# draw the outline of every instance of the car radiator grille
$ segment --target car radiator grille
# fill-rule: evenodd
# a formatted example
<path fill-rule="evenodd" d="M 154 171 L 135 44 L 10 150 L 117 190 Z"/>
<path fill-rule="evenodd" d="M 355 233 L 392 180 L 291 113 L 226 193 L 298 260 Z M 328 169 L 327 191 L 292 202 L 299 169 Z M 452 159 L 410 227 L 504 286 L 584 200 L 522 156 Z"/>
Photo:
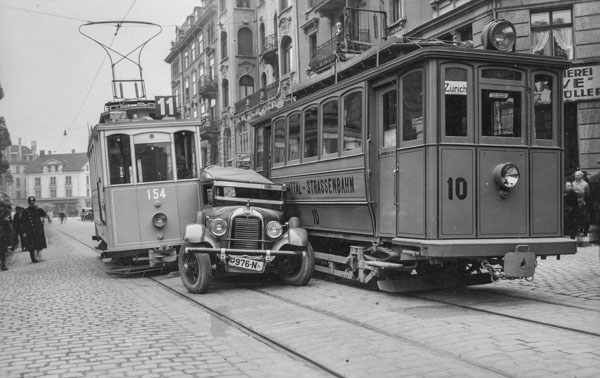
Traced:
<path fill-rule="evenodd" d="M 260 218 L 252 217 L 237 217 L 233 219 L 232 235 L 231 248 L 248 249 L 261 249 L 261 222 Z"/>

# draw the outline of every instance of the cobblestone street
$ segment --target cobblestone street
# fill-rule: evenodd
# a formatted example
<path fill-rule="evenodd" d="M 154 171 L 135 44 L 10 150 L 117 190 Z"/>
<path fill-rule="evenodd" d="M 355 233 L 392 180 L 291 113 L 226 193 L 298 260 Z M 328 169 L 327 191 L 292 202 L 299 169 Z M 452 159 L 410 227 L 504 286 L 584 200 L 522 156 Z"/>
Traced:
<path fill-rule="evenodd" d="M 80 376 L 117 377 L 141 376 L 146 377 L 174 376 L 215 377 L 227 376 L 274 377 L 319 377 L 310 369 L 219 321 L 144 279 L 116 278 L 105 273 L 103 264 L 94 252 L 55 231 L 60 227 L 69 228 L 78 227 L 89 235 L 85 240 L 91 240 L 92 225 L 72 218 L 63 226 L 57 221 L 46 227 L 49 246 L 40 264 L 30 264 L 28 253 L 16 253 L 8 271 L 0 273 L 0 317 L 2 324 L 0 331 L 0 377 L 76 377 Z"/>
<path fill-rule="evenodd" d="M 330 368 L 340 376 L 354 377 L 473 376 L 539 377 L 551 375 L 569 377 L 596 377 L 600 371 L 600 337 L 591 335 L 572 335 L 566 331 L 544 327 L 441 304 L 432 304 L 422 298 L 378 292 L 314 279 L 307 287 L 296 288 L 277 285 L 267 285 L 257 290 L 218 284 L 205 295 L 191 295 L 185 292 L 179 277 L 162 274 L 155 279 L 183 295 L 178 296 L 148 278 L 117 278 L 107 274 L 95 252 L 65 234 L 91 245 L 92 223 L 71 218 L 63 225 L 56 221 L 46 226 L 49 245 L 40 264 L 31 264 L 27 253 L 16 252 L 7 271 L 0 273 L 1 320 L 0 377 L 75 377 L 79 376 L 144 377 L 181 376 L 204 377 L 238 376 L 243 377 L 308 377 L 331 376 L 273 347 L 217 318 L 184 297 L 192 299 L 242 322 L 248 328 L 261 332 L 291 349 L 298 350 Z M 540 261 L 534 282 L 510 281 L 453 291 L 431 292 L 424 295 L 433 299 L 454 300 L 464 305 L 476 302 L 484 310 L 505 309 L 515 316 L 543 317 L 549 315 L 573 320 L 573 326 L 597 332 L 600 327 L 600 290 L 598 246 L 581 247 L 577 255 Z"/>

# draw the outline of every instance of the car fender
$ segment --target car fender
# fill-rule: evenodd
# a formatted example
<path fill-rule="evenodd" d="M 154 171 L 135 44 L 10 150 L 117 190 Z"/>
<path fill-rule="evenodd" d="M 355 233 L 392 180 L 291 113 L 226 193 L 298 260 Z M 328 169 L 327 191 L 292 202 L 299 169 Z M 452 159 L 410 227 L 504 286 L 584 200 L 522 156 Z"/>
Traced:
<path fill-rule="evenodd" d="M 274 246 L 272 250 L 279 250 L 285 245 L 290 245 L 303 247 L 308 245 L 308 238 L 307 231 L 302 228 L 293 228 L 288 230 Z"/>
<path fill-rule="evenodd" d="M 190 224 L 186 226 L 184 237 L 184 241 L 191 243 L 206 243 L 210 244 L 214 248 L 218 248 L 219 244 L 212 234 L 208 230 L 204 224 Z"/>

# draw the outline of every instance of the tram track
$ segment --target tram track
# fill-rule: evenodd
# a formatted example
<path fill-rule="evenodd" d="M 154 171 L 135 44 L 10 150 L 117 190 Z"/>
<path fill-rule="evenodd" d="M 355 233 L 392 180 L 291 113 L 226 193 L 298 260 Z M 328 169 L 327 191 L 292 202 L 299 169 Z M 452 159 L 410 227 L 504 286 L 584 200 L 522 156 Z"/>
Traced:
<path fill-rule="evenodd" d="M 414 338 L 409 335 L 400 334 L 393 330 L 386 329 L 376 324 L 370 324 L 354 317 L 345 315 L 319 306 L 314 302 L 309 304 L 286 296 L 286 291 L 279 287 L 274 290 L 279 293 L 274 293 L 271 286 L 260 283 L 236 283 L 235 291 L 245 291 L 266 297 L 275 302 L 269 302 L 271 306 L 280 307 L 284 304 L 293 306 L 294 310 L 289 312 L 297 313 L 301 309 L 315 313 L 342 324 L 346 324 L 346 328 L 353 327 L 377 335 L 383 339 L 392 339 L 399 344 L 406 345 L 411 348 L 426 351 L 434 356 L 441 357 L 469 366 L 475 370 L 498 376 L 511 377 L 519 375 L 500 367 L 495 367 L 468 356 L 464 356 L 460 354 Z M 169 286 L 164 277 L 151 275 L 145 277 L 166 290 L 202 309 L 213 317 L 246 334 L 293 359 L 300 361 L 326 376 L 343 377 L 349 375 L 334 365 L 328 366 L 327 360 L 318 360 L 319 355 L 299 348 L 288 340 L 282 339 L 277 335 L 269 334 L 264 332 L 248 319 L 222 311 L 219 306 L 212 305 L 204 300 L 205 296 L 186 293 L 185 289 L 173 286 L 173 280 Z M 525 322 L 566 332 L 573 332 L 577 334 L 595 337 L 600 337 L 599 333 L 559 325 L 512 315 L 446 300 L 435 299 L 423 294 L 403 295 L 409 298 L 444 305 L 494 316 L 499 316 L 512 321 Z M 94 250 L 93 246 L 89 245 L 66 233 L 59 230 L 63 234 Z M 576 309 L 578 307 L 550 303 L 546 304 Z M 368 292 L 364 287 L 361 291 Z M 253 303 L 250 299 L 247 303 Z M 528 300 L 531 298 L 520 298 Z"/>

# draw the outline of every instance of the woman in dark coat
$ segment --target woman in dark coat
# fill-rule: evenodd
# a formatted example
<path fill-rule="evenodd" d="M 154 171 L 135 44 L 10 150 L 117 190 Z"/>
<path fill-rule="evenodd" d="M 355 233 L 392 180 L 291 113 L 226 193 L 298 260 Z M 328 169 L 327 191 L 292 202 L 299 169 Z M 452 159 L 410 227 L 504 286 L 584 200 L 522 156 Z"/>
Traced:
<path fill-rule="evenodd" d="M 39 252 L 47 247 L 42 218 L 43 217 L 47 218 L 50 224 L 51 220 L 45 211 L 37 206 L 35 202 L 35 197 L 31 196 L 28 199 L 29 207 L 22 212 L 20 220 L 19 230 L 22 234 L 24 238 L 24 246 L 30 253 L 30 258 L 33 263 L 37 263 L 39 260 Z"/>

